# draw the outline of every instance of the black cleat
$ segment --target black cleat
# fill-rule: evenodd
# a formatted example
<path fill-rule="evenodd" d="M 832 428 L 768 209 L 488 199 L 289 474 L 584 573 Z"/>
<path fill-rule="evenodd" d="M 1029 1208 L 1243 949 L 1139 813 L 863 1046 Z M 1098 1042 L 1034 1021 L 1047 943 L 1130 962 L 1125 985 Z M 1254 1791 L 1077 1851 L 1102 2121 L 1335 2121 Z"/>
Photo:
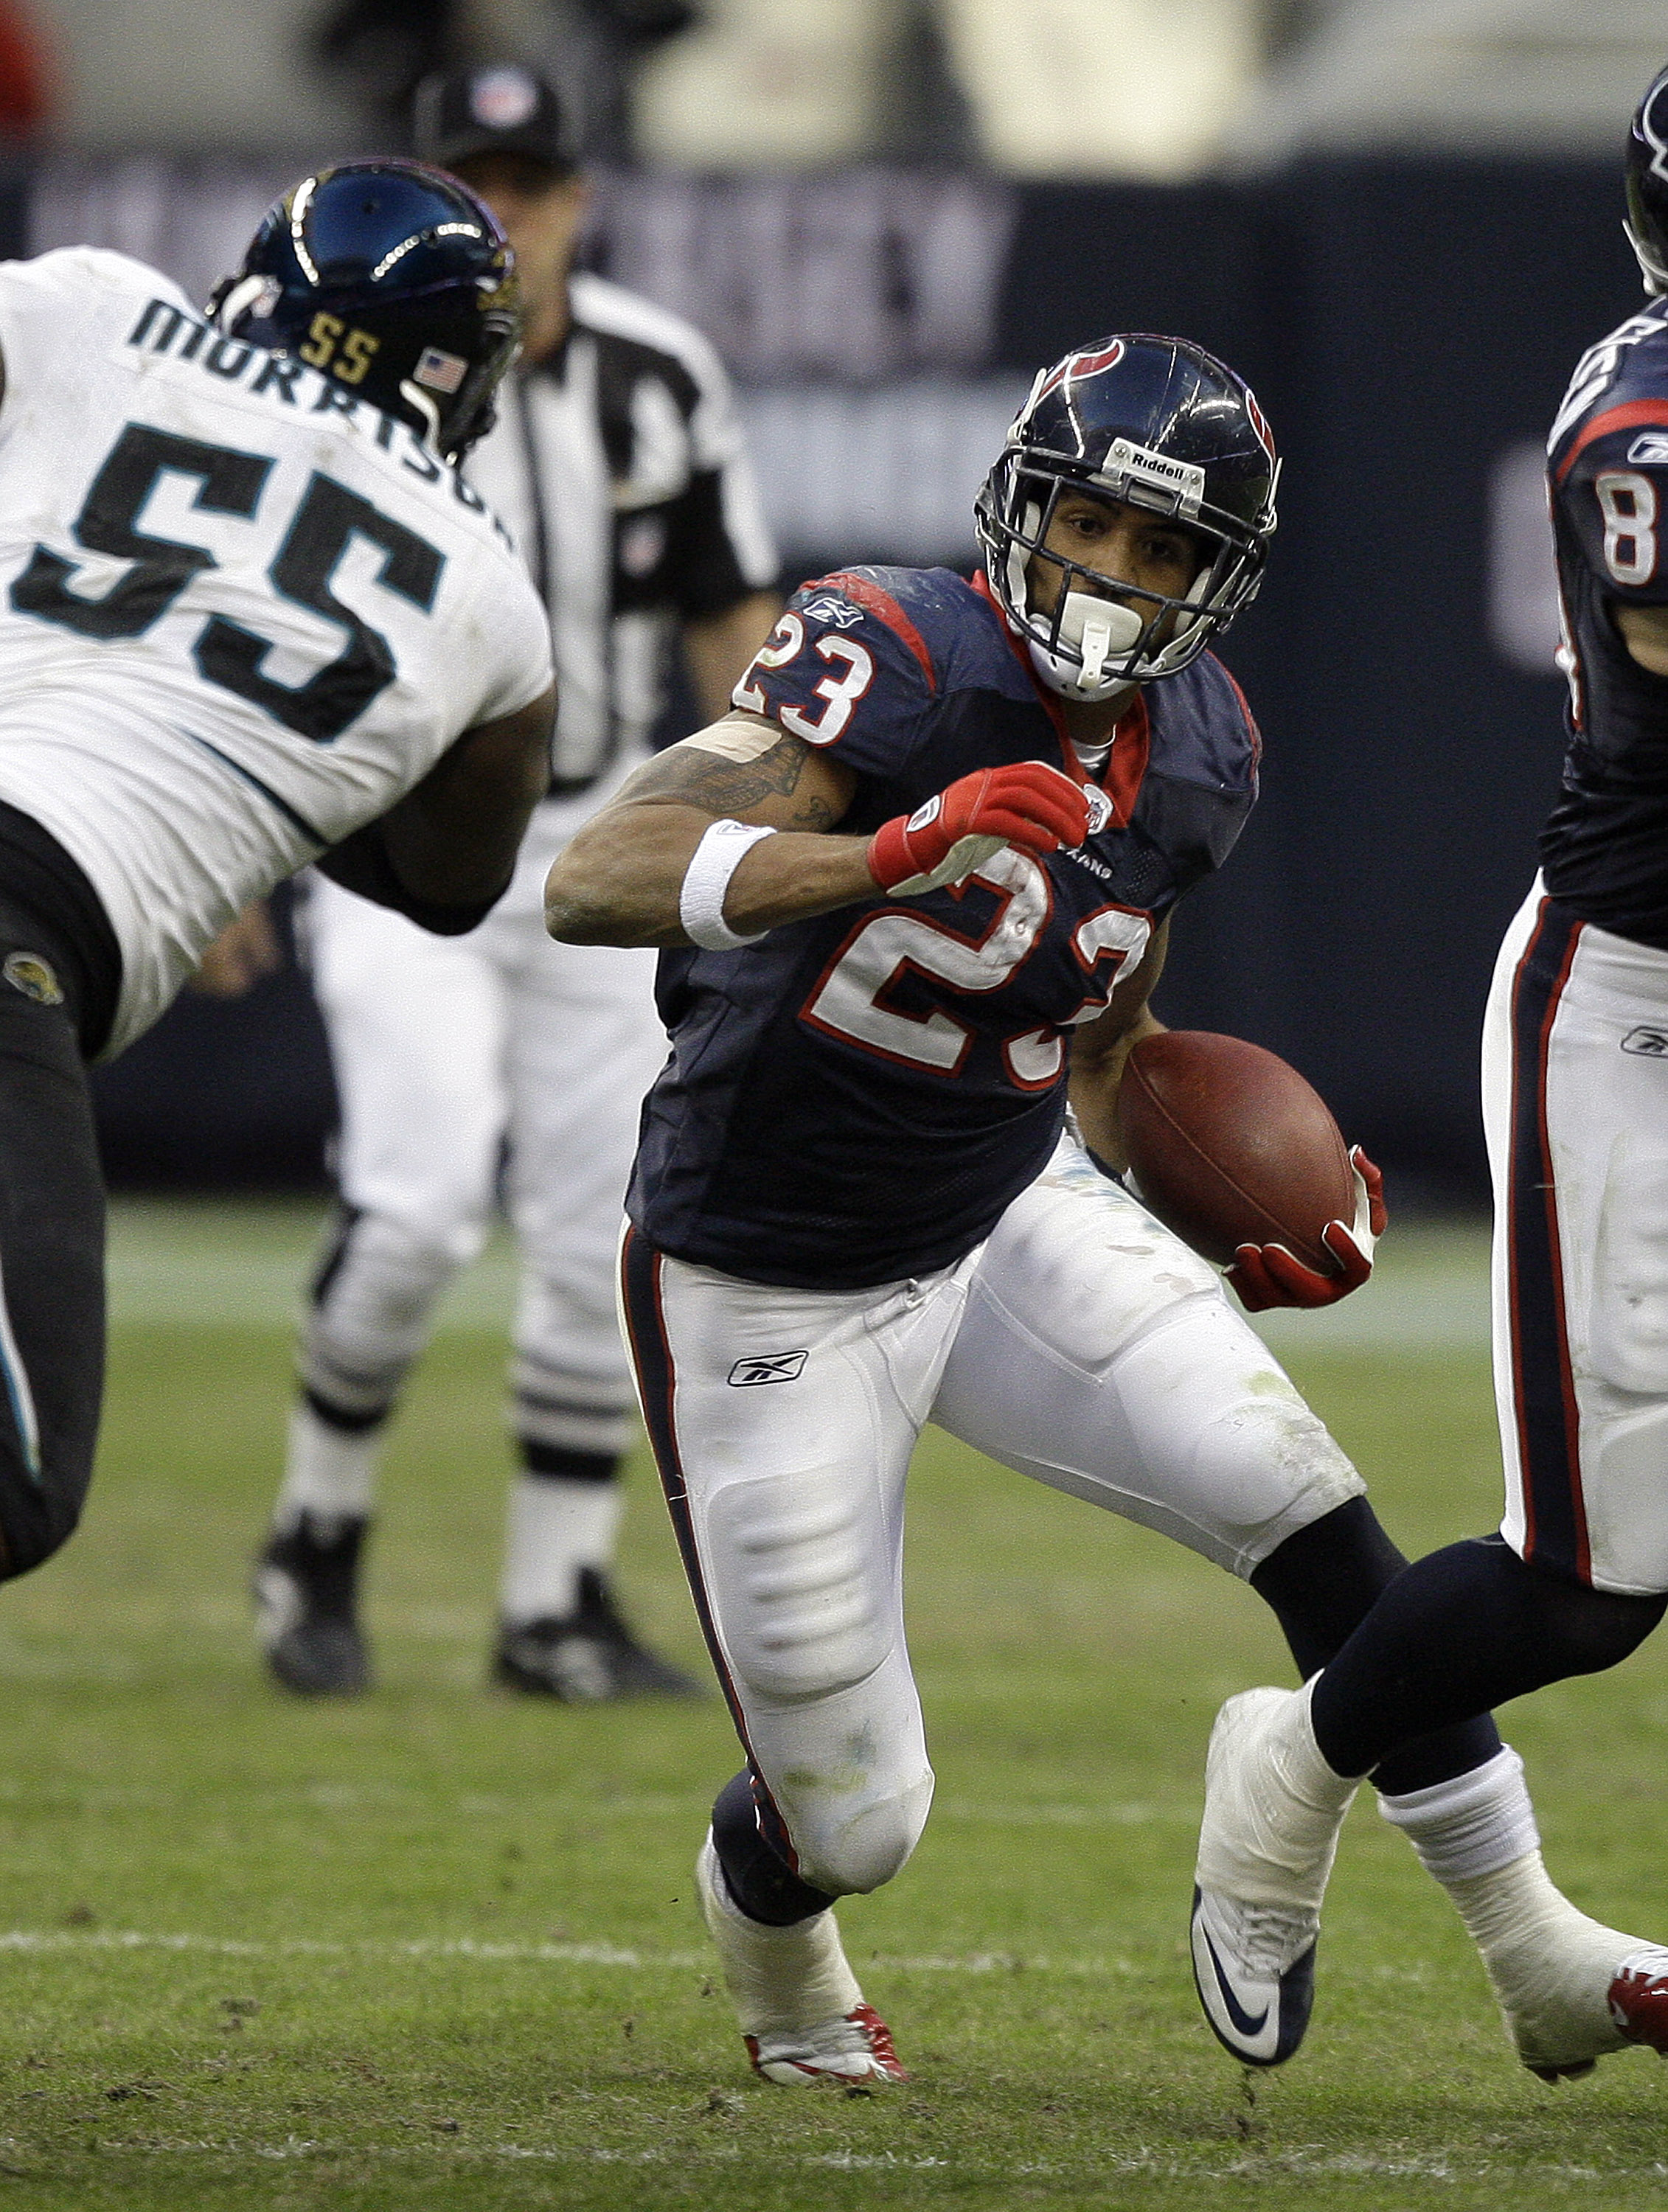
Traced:
<path fill-rule="evenodd" d="M 648 1651 L 636 1641 L 617 1611 L 609 1584 L 594 1569 L 580 1571 L 577 1608 L 570 1614 L 502 1627 L 492 1664 L 492 1678 L 498 1686 L 569 1702 L 601 1702 L 648 1695 L 698 1700 L 708 1693 L 693 1677 Z"/>
<path fill-rule="evenodd" d="M 368 1655 L 356 1619 L 356 1600 L 358 1560 L 368 1523 L 363 1516 L 319 1516 L 304 1510 L 293 1530 L 271 1536 L 256 1564 L 253 1586 L 259 1638 L 270 1673 L 285 1688 L 304 1696 L 350 1696 L 364 1692 L 371 1682 Z"/>

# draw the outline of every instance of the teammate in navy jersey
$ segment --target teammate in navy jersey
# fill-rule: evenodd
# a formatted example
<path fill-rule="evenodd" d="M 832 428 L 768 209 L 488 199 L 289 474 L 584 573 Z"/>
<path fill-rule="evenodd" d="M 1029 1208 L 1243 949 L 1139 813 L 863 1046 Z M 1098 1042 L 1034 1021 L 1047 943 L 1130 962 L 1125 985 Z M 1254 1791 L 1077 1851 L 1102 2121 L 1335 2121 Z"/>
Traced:
<path fill-rule="evenodd" d="M 1493 1275 L 1495 1374 L 1507 1499 L 1499 1534 L 1450 1547 L 1409 1568 L 1306 1692 L 1255 1691 L 1224 1707 L 1213 1742 L 1202 1852 L 1233 1856 L 1244 1893 L 1301 1882 L 1317 1899 L 1354 1783 L 1409 1740 L 1556 1680 L 1613 1666 L 1635 1650 L 1668 1608 L 1668 117 L 1667 70 L 1636 111 L 1625 161 L 1629 232 L 1653 303 L 1583 356 L 1551 430 L 1549 474 L 1569 693 L 1563 789 L 1541 836 L 1542 871 L 1502 944 L 1485 1020 L 1482 1086 L 1495 1200 Z M 1668 2053 L 1668 1953 L 1576 1914 L 1549 1889 L 1528 1828 L 1492 1887 L 1460 1897 L 1527 2063 L 1545 2075 L 1587 2071 L 1601 2054 L 1638 2042 Z M 1453 1856 L 1420 1822 L 1467 1796 L 1475 1822 L 1510 1844 L 1515 1817 L 1502 1800 L 1468 1776 L 1402 1821 L 1435 1871 Z M 1306 1803 L 1292 1801 L 1280 1770 L 1307 1775 Z"/>
<path fill-rule="evenodd" d="M 909 1454 L 926 1419 L 1016 1469 L 1167 1533 L 1251 1582 L 1275 1610 L 1305 1674 L 1329 1656 L 1402 1563 L 1364 1501 L 1359 1476 L 1224 1295 L 1217 1276 L 1095 1164 L 1118 1162 L 1116 1089 L 1130 1044 L 1158 1026 L 1147 1009 L 1174 902 L 1227 857 L 1256 796 L 1258 737 L 1234 682 L 1205 647 L 1256 591 L 1274 520 L 1275 451 L 1254 398 L 1232 370 L 1178 339 L 1116 336 L 1041 374 L 977 502 L 985 574 L 857 568 L 801 588 L 735 693 L 733 714 L 652 763 L 569 846 L 549 878 L 549 926 L 564 939 L 663 946 L 659 991 L 673 1053 L 646 1105 L 623 1255 L 623 1297 L 641 1397 L 703 1622 L 748 1759 L 719 1796 L 697 1878 L 755 2066 L 776 2081 L 901 2079 L 890 2039 L 845 1964 L 830 1905 L 892 1878 L 920 1835 L 933 1786 L 900 1618 L 902 1500 Z M 1268 2065 L 1295 2049 L 1309 2014 L 1314 1916 L 1284 1901 L 1220 1900 L 1206 1884 L 1195 1917 L 1195 1964 L 1214 2031 L 1238 2057 Z M 1233 1277 L 1248 1304 L 1325 1304 L 1366 1280 L 1383 1213 L 1376 1170 L 1357 1152 L 1355 1218 L 1330 1224 L 1337 1273 L 1316 1274 L 1277 1247 L 1242 1249 Z M 1406 1747 L 1377 1778 L 1402 1796 L 1504 1764 L 1526 1809 L 1518 1765 L 1482 1717 Z"/>

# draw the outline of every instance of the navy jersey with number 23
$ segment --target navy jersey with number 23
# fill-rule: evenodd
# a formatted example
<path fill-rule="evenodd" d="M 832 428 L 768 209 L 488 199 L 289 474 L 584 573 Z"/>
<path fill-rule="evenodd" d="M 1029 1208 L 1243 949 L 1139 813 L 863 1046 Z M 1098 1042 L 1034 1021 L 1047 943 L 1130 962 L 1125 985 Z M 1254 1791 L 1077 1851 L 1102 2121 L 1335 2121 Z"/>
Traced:
<path fill-rule="evenodd" d="M 1039 860 L 1007 847 L 959 885 L 909 899 L 874 898 L 779 928 L 742 951 L 677 949 L 662 954 L 657 994 L 673 1054 L 648 1100 L 628 1210 L 648 1242 L 677 1257 L 758 1282 L 822 1289 L 862 1288 L 947 1266 L 974 1247 L 1046 1163 L 1061 1128 L 1070 1030 L 1099 1014 L 1178 897 L 1227 856 L 1256 797 L 1257 734 L 1233 679 L 1209 654 L 1135 697 L 1099 777 L 1100 824 L 1081 848 Z M 978 768 L 1042 758 L 1084 780 L 1051 697 L 1040 690 L 983 585 L 947 571 L 867 568 L 802 587 L 735 693 L 736 704 L 766 715 L 854 771 L 856 788 L 840 833 L 865 834 Z"/>

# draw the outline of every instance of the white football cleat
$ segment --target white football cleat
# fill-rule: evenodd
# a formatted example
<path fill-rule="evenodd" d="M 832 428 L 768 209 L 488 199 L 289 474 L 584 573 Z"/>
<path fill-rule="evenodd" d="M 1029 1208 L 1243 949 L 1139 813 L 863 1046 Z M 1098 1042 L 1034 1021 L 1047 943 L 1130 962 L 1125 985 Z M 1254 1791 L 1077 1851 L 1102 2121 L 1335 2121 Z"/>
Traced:
<path fill-rule="evenodd" d="M 1194 1978 L 1208 2023 L 1226 2050 L 1245 2064 L 1268 2068 L 1287 2061 L 1300 2045 L 1311 2014 L 1320 1907 L 1342 1821 L 1358 1784 L 1328 1767 L 1313 1741 L 1307 1686 L 1298 1692 L 1259 1688 L 1230 1698 L 1220 1711 L 1210 1740 L 1190 1934 Z"/>
<path fill-rule="evenodd" d="M 1446 1889 L 1479 1949 L 1518 2055 L 1525 2066 L 1547 2081 L 1590 2073 L 1598 2057 L 1636 2043 L 1668 2052 L 1668 1952 L 1594 1921 L 1563 1896 L 1545 1870 L 1520 1758 L 1507 1745 L 1481 1765 L 1409 1793 L 1380 1796 L 1380 1811 L 1408 1836 L 1427 1871 Z"/>
<path fill-rule="evenodd" d="M 861 2002 L 843 2019 L 807 2033 L 764 2036 L 745 2035 L 744 2040 L 755 2070 L 766 2079 L 781 2085 L 813 2085 L 822 2081 L 853 2088 L 904 2083 L 910 2078 L 898 2060 L 888 2027 L 871 2006 Z"/>
<path fill-rule="evenodd" d="M 1450 1885 L 1450 1890 L 1476 1940 L 1521 2063 L 1547 2081 L 1586 2075 L 1598 2057 L 1638 2043 L 1662 2051 L 1668 2047 L 1668 1952 L 1594 1921 L 1564 1898 L 1547 1876 L 1537 1849 L 1490 1875 Z"/>
<path fill-rule="evenodd" d="M 752 2066 L 762 2077 L 780 2084 L 800 2086 L 826 2082 L 850 2088 L 907 2082 L 886 2023 L 865 2000 L 843 1954 L 832 1910 L 786 1927 L 770 1927 L 743 1914 L 729 1895 L 709 1831 L 696 1864 L 697 1884 L 704 1920 L 716 1948 Z"/>

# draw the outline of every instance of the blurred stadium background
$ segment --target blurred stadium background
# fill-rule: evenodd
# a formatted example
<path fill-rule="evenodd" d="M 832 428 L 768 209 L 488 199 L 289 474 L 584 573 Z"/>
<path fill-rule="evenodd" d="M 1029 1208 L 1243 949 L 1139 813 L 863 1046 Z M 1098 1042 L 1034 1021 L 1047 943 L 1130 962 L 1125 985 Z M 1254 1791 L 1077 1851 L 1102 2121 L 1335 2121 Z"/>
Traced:
<path fill-rule="evenodd" d="M 587 260 L 704 325 L 735 372 L 790 580 L 849 559 L 970 562 L 969 500 L 1032 369 L 1077 339 L 1114 326 L 1176 330 L 1219 349 L 1257 384 L 1287 458 L 1281 535 L 1265 592 L 1227 647 L 1268 741 L 1264 804 L 1226 878 L 1185 908 L 1161 1009 L 1170 1022 L 1249 1033 L 1301 1064 L 1408 1197 L 1475 1204 L 1485 1193 L 1474 1085 L 1475 1035 L 1498 933 L 1525 889 L 1560 756 L 1561 686 L 1537 447 L 1576 355 L 1639 296 L 1620 218 L 1617 151 L 1637 93 L 1668 53 L 1668 6 L 1638 0 L 8 0 L 0 11 L 1 250 L 15 254 L 89 240 L 150 259 L 202 295 L 276 190 L 318 158 L 397 146 L 405 95 L 426 66 L 478 53 L 519 53 L 556 74 L 584 117 L 595 184 Z M 328 1070 L 304 984 L 290 974 L 234 1007 L 189 1000 L 100 1085 L 107 1158 L 118 1185 L 211 1188 L 315 1183 L 332 1109 Z"/>
<path fill-rule="evenodd" d="M 454 1297 L 395 1438 L 370 1610 L 382 1691 L 330 1708 L 274 1697 L 251 1655 L 243 1585 L 283 1436 L 292 1316 L 315 1210 L 269 1196 L 320 1189 L 332 1102 L 320 1027 L 293 970 L 232 1006 L 189 997 L 98 1085 L 115 1215 L 113 1389 L 94 1516 L 63 1557 L 7 1594 L 0 1646 L 10 1747 L 0 1778 L 7 1868 L 3 2175 L 29 2207 L 249 2212 L 251 2207 L 759 2207 L 1188 2205 L 1251 2174 L 1260 2208 L 1665 2203 L 1660 2098 L 1643 2058 L 1551 2099 L 1510 2062 L 1467 1944 L 1383 1822 L 1358 1812 L 1330 1910 L 1324 2035 L 1255 2099 L 1194 2017 L 1181 1940 L 1205 1723 L 1221 1696 L 1284 1666 L 1262 1610 L 1178 1548 L 927 1441 L 911 1490 L 911 1627 L 941 1787 L 920 1875 L 852 1911 L 858 1947 L 921 2074 L 909 2100 L 746 2099 L 689 1912 L 691 1822 L 731 1754 L 721 1708 L 572 1708 L 481 1696 L 483 1632 L 497 1546 L 495 1431 L 511 1264 L 502 1243 Z M 0 254 L 88 240 L 137 253 L 204 295 L 277 191 L 320 159 L 396 148 L 408 88 L 436 61 L 519 54 L 559 76 L 585 120 L 595 191 L 587 258 L 705 325 L 735 373 L 790 581 L 849 559 L 971 562 L 970 498 L 1036 365 L 1117 325 L 1193 335 L 1251 376 L 1288 459 L 1269 586 L 1227 646 L 1266 733 L 1264 801 L 1226 877 L 1183 908 L 1163 1014 L 1260 1038 L 1300 1063 L 1386 1166 L 1403 1211 L 1484 1202 L 1475 1037 L 1499 932 L 1524 891 L 1561 754 L 1562 696 L 1538 447 L 1576 356 L 1640 297 L 1620 220 L 1619 146 L 1638 93 L 1668 57 L 1668 0 L 0 0 Z M 1325 1316 L 1268 1316 L 1269 1338 L 1371 1480 L 1389 1526 L 1415 1553 L 1485 1525 L 1497 1493 L 1481 1231 L 1431 1222 L 1391 1241 L 1373 1291 Z M 1561 1686 L 1513 1712 L 1559 1876 L 1585 1907 L 1658 1932 L 1667 1678 L 1661 1641 L 1622 1674 Z M 652 1638 L 694 1664 L 698 1638 L 646 1464 L 628 1482 L 624 1584 Z"/>

